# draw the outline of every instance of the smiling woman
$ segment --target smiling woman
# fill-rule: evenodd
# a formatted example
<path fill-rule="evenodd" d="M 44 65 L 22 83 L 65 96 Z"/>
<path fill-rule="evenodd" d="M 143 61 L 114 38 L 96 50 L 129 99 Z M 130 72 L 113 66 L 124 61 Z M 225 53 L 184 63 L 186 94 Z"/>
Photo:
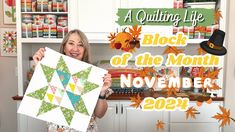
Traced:
<path fill-rule="evenodd" d="M 65 37 L 62 42 L 61 49 L 60 47 L 60 52 L 73 58 L 84 61 L 88 63 L 90 63 L 90 46 L 88 42 L 88 40 L 84 33 L 79 30 L 71 30 Z"/>

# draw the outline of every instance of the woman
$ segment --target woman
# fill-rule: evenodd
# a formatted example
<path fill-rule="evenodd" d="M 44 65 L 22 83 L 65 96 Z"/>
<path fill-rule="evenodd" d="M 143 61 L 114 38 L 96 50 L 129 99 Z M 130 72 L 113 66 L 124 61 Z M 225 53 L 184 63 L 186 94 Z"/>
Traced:
<path fill-rule="evenodd" d="M 86 37 L 84 33 L 79 30 L 75 29 L 76 30 L 71 30 L 64 38 L 61 45 L 60 50 L 61 53 L 63 54 L 71 57 L 85 62 L 90 63 L 90 54 L 89 50 L 90 48 L 87 37 Z M 104 115 L 106 111 L 108 106 L 106 101 L 105 99 L 110 93 L 111 95 L 111 91 L 109 88 L 111 85 L 111 76 L 110 74 L 106 74 L 103 79 L 104 83 L 103 87 L 102 88 L 95 108 L 94 113 L 91 119 L 87 132 L 96 132 L 97 130 L 97 126 L 95 121 L 95 117 L 102 118 Z M 44 48 L 40 48 L 35 54 L 33 57 L 34 62 L 37 64 L 44 56 L 45 49 Z M 59 127 L 51 123 L 50 123 L 48 127 L 51 129 L 52 127 L 56 127 L 57 130 L 54 131 L 60 131 L 60 129 L 68 129 L 70 128 L 65 128 Z M 53 130 L 49 130 L 52 132 Z"/>

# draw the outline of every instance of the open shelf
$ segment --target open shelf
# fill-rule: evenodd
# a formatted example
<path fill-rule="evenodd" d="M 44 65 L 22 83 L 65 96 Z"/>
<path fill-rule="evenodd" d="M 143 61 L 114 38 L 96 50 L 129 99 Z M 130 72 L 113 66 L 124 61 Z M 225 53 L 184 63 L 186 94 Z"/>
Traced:
<path fill-rule="evenodd" d="M 54 14 L 58 15 L 59 14 L 64 15 L 65 13 L 65 15 L 69 13 L 67 12 L 20 12 L 23 14 Z"/>
<path fill-rule="evenodd" d="M 56 43 L 60 44 L 61 43 L 63 39 L 61 38 L 22 38 L 21 41 L 23 43 L 39 43 L 40 44 L 45 43 L 58 44 Z"/>

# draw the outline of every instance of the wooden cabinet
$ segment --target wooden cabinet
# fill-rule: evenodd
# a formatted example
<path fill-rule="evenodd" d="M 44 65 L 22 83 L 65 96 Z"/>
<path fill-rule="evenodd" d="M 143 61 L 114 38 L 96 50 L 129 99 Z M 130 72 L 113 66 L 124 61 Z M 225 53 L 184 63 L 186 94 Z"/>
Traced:
<path fill-rule="evenodd" d="M 158 112 L 154 111 L 150 112 L 145 112 L 139 109 L 133 108 L 135 107 L 130 107 L 131 102 L 129 101 L 108 101 L 108 103 L 109 107 L 107 112 L 103 118 L 99 119 L 97 119 L 98 127 L 99 131 L 102 132 L 167 132 L 167 127 L 163 130 L 157 130 L 156 127 L 157 120 L 162 120 L 160 121 L 166 122 L 168 117 L 167 112 L 162 112 L 164 111 Z"/>

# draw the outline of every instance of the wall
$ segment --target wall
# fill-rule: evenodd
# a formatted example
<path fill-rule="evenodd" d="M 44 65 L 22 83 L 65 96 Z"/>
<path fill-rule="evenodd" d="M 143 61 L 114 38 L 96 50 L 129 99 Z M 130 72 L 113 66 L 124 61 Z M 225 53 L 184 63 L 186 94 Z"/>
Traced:
<path fill-rule="evenodd" d="M 230 22 L 226 25 L 230 25 L 227 28 L 227 34 L 226 32 L 227 38 L 227 48 L 228 52 L 226 56 L 227 56 L 226 72 L 226 76 L 225 81 L 226 79 L 225 88 L 226 86 L 225 95 L 225 107 L 229 109 L 230 109 L 231 117 L 235 118 L 235 57 L 234 59 L 235 53 L 235 36 L 234 38 L 235 32 L 234 34 L 235 28 L 235 24 L 234 26 L 235 20 L 235 7 L 234 9 L 235 2 L 234 0 L 230 0 L 228 4 L 229 6 L 228 14 L 229 12 L 228 18 L 228 22 Z M 235 130 L 235 122 L 231 122 L 230 126 L 226 127 L 225 126 L 224 132 L 234 132 Z"/>
<path fill-rule="evenodd" d="M 11 99 L 11 97 L 17 95 L 17 78 L 15 74 L 15 69 L 17 64 L 17 60 L 16 57 L 4 57 L 0 56 L 0 132 L 16 132 L 17 130 L 17 125 L 16 102 Z M 0 0 L 0 29 L 4 27 L 11 28 L 15 28 L 15 25 L 3 25 L 3 4 L 2 6 L 3 0 Z"/>

